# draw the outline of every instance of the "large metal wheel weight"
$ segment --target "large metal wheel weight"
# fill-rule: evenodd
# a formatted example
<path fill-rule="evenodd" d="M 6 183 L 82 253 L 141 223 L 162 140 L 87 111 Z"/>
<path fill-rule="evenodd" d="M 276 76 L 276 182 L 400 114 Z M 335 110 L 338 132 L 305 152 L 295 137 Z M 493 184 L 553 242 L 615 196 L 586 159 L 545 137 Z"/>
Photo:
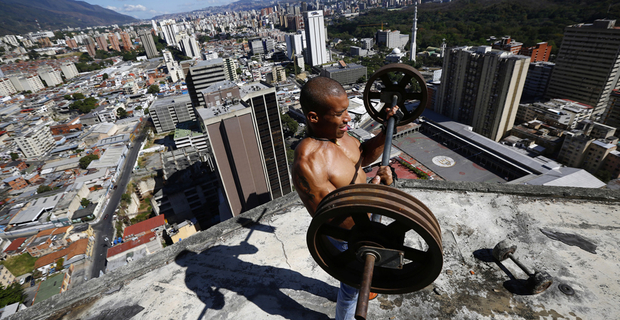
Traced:
<path fill-rule="evenodd" d="M 351 286 L 359 288 L 364 268 L 365 255 L 372 254 L 376 259 L 371 288 L 371 292 L 392 294 L 417 291 L 431 284 L 440 274 L 443 263 L 441 232 L 438 222 L 429 209 L 414 197 L 400 190 L 383 185 L 371 184 L 356 184 L 334 190 L 321 201 L 307 233 L 307 244 L 313 258 L 324 270 L 335 278 Z M 346 220 L 352 220 L 355 224 L 350 230 L 337 225 Z M 348 247 L 344 252 L 337 249 L 333 242 L 346 242 Z M 382 222 L 371 221 L 369 213 L 382 215 Z"/>
<path fill-rule="evenodd" d="M 419 71 L 408 65 L 395 63 L 384 66 L 377 70 L 370 78 L 364 90 L 363 97 L 365 107 L 371 117 L 378 122 L 384 124 L 386 116 L 385 107 L 391 105 L 394 96 L 398 97 L 397 104 L 405 116 L 399 121 L 398 125 L 403 125 L 412 122 L 420 116 L 426 106 L 428 99 L 428 93 L 426 84 L 423 77 Z"/>

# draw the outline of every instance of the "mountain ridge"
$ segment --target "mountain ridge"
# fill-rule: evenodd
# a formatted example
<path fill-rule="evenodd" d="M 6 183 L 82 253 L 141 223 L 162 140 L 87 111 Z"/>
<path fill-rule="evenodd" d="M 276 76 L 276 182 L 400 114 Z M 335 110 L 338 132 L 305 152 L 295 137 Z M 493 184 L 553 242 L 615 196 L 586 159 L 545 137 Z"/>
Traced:
<path fill-rule="evenodd" d="M 82 1 L 66 0 L 28 0 L 27 2 L 14 0 L 0 0 L 0 36 L 11 34 L 24 34 L 30 32 L 35 32 L 39 29 L 35 20 L 37 19 L 43 30 L 54 30 L 64 28 L 68 26 L 73 27 L 85 27 L 92 26 L 131 23 L 139 20 L 96 5 L 92 5 Z"/>

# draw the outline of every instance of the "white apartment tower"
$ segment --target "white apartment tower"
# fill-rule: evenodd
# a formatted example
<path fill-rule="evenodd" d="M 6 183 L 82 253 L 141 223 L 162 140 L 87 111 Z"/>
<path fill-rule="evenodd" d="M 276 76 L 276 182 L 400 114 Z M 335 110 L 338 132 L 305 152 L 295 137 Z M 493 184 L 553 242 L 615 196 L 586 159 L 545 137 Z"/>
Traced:
<path fill-rule="evenodd" d="M 415 62 L 416 61 L 417 49 L 417 42 L 416 44 L 417 36 L 417 3 L 416 1 L 415 7 L 413 24 L 412 29 L 412 33 L 410 51 L 410 60 Z"/>
<path fill-rule="evenodd" d="M 27 158 L 33 157 L 40 156 L 52 149 L 55 143 L 50 130 L 47 126 L 43 125 L 39 125 L 39 126 L 29 129 L 21 135 L 15 137 L 15 141 L 21 150 Z"/>
<path fill-rule="evenodd" d="M 43 80 L 44 80 L 48 87 L 52 87 L 57 85 L 63 83 L 63 82 L 60 71 L 55 69 L 50 66 L 41 66 L 38 70 L 39 77 Z"/>
<path fill-rule="evenodd" d="M 199 59 L 201 58 L 200 49 L 196 40 L 193 36 L 190 36 L 186 34 L 183 34 L 180 38 L 179 43 L 182 50 L 185 55 L 193 59 Z"/>
<path fill-rule="evenodd" d="M 7 78 L 0 78 L 0 96 L 8 96 L 17 92 L 17 91 L 12 82 Z"/>
<path fill-rule="evenodd" d="M 313 66 L 325 64 L 329 61 L 326 45 L 327 38 L 324 23 L 323 11 L 309 11 L 304 16 L 305 29 L 307 45 L 306 52 L 306 61 L 309 65 Z"/>
<path fill-rule="evenodd" d="M 303 47 L 302 40 L 302 35 L 300 34 L 286 34 L 285 37 L 287 48 L 287 57 L 290 61 L 294 55 L 297 55 L 302 54 Z"/>
<path fill-rule="evenodd" d="M 177 44 L 176 36 L 178 32 L 179 31 L 175 21 L 171 19 L 167 19 L 169 20 L 163 20 L 160 22 L 160 26 L 163 37 L 169 47 L 170 46 L 178 47 L 178 42 Z"/>
<path fill-rule="evenodd" d="M 76 77 L 79 73 L 74 63 L 70 62 L 68 62 L 61 65 L 61 70 L 67 80 Z"/>
<path fill-rule="evenodd" d="M 615 20 L 597 20 L 590 24 L 579 24 L 566 27 L 563 39 L 547 89 L 546 98 L 553 98 L 568 99 L 594 106 L 593 119 L 595 120 L 603 114 L 607 106 L 611 91 L 619 88 L 618 84 L 620 63 L 620 29 L 615 27 Z"/>
<path fill-rule="evenodd" d="M 493 140 L 498 141 L 503 138 L 504 134 L 511 129 L 515 120 L 530 61 L 530 57 L 515 55 L 506 51 L 492 50 L 488 45 L 478 47 L 458 47 L 447 50 L 444 58 L 441 85 L 436 102 L 435 111 L 464 124 L 472 126 L 473 131 Z"/>

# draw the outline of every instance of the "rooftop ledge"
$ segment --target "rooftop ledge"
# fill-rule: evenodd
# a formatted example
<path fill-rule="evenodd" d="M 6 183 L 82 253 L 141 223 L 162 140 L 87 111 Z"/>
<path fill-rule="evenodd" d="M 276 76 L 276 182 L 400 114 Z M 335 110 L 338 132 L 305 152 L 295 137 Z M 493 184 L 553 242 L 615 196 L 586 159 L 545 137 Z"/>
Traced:
<path fill-rule="evenodd" d="M 620 215 L 619 211 L 620 191 L 515 185 L 408 180 L 398 182 L 397 187 L 415 196 L 428 206 L 439 220 L 443 232 L 444 264 L 441 274 L 433 284 L 417 292 L 393 295 L 381 295 L 369 304 L 368 319 L 450 318 L 455 319 L 603 319 L 620 312 L 620 248 Z M 161 251 L 46 300 L 14 315 L 11 319 L 275 319 L 333 319 L 338 282 L 317 266 L 306 247 L 305 236 L 311 219 L 296 194 L 292 193 L 190 237 Z M 546 291 L 537 295 L 522 294 L 519 289 L 526 276 L 513 262 L 496 263 L 488 257 L 491 249 L 504 238 L 510 238 L 519 246 L 515 254 L 527 267 L 548 271 L 554 278 L 554 284 Z M 578 246 L 565 244 L 579 238 L 596 246 L 594 254 Z M 543 228 L 547 231 L 565 234 L 564 242 L 553 239 L 541 232 Z M 557 288 L 560 282 L 574 288 L 574 295 L 566 295 Z"/>

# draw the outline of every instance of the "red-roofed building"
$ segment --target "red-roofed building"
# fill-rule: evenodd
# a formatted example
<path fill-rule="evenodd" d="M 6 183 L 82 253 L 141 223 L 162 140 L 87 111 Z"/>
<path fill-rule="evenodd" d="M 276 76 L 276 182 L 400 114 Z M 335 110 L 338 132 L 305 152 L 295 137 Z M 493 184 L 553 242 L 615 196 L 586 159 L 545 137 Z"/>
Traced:
<path fill-rule="evenodd" d="M 18 254 L 24 251 L 26 249 L 25 245 L 24 247 L 20 249 L 21 245 L 28 239 L 25 237 L 21 238 L 18 238 L 11 242 L 11 243 L 4 251 L 4 253 L 6 253 L 10 255 L 13 254 Z"/>
<path fill-rule="evenodd" d="M 163 248 L 162 240 L 155 232 L 149 231 L 141 236 L 112 247 L 108 249 L 106 257 L 107 259 L 107 265 L 106 272 L 111 271 L 128 263 L 135 260 L 138 260 L 145 256 L 153 253 Z"/>
<path fill-rule="evenodd" d="M 123 239 L 127 239 L 133 237 L 138 237 L 151 231 L 155 232 L 156 231 L 161 232 L 165 228 L 165 224 L 164 215 L 160 215 L 138 223 L 131 226 L 126 227 L 123 234 Z"/>

